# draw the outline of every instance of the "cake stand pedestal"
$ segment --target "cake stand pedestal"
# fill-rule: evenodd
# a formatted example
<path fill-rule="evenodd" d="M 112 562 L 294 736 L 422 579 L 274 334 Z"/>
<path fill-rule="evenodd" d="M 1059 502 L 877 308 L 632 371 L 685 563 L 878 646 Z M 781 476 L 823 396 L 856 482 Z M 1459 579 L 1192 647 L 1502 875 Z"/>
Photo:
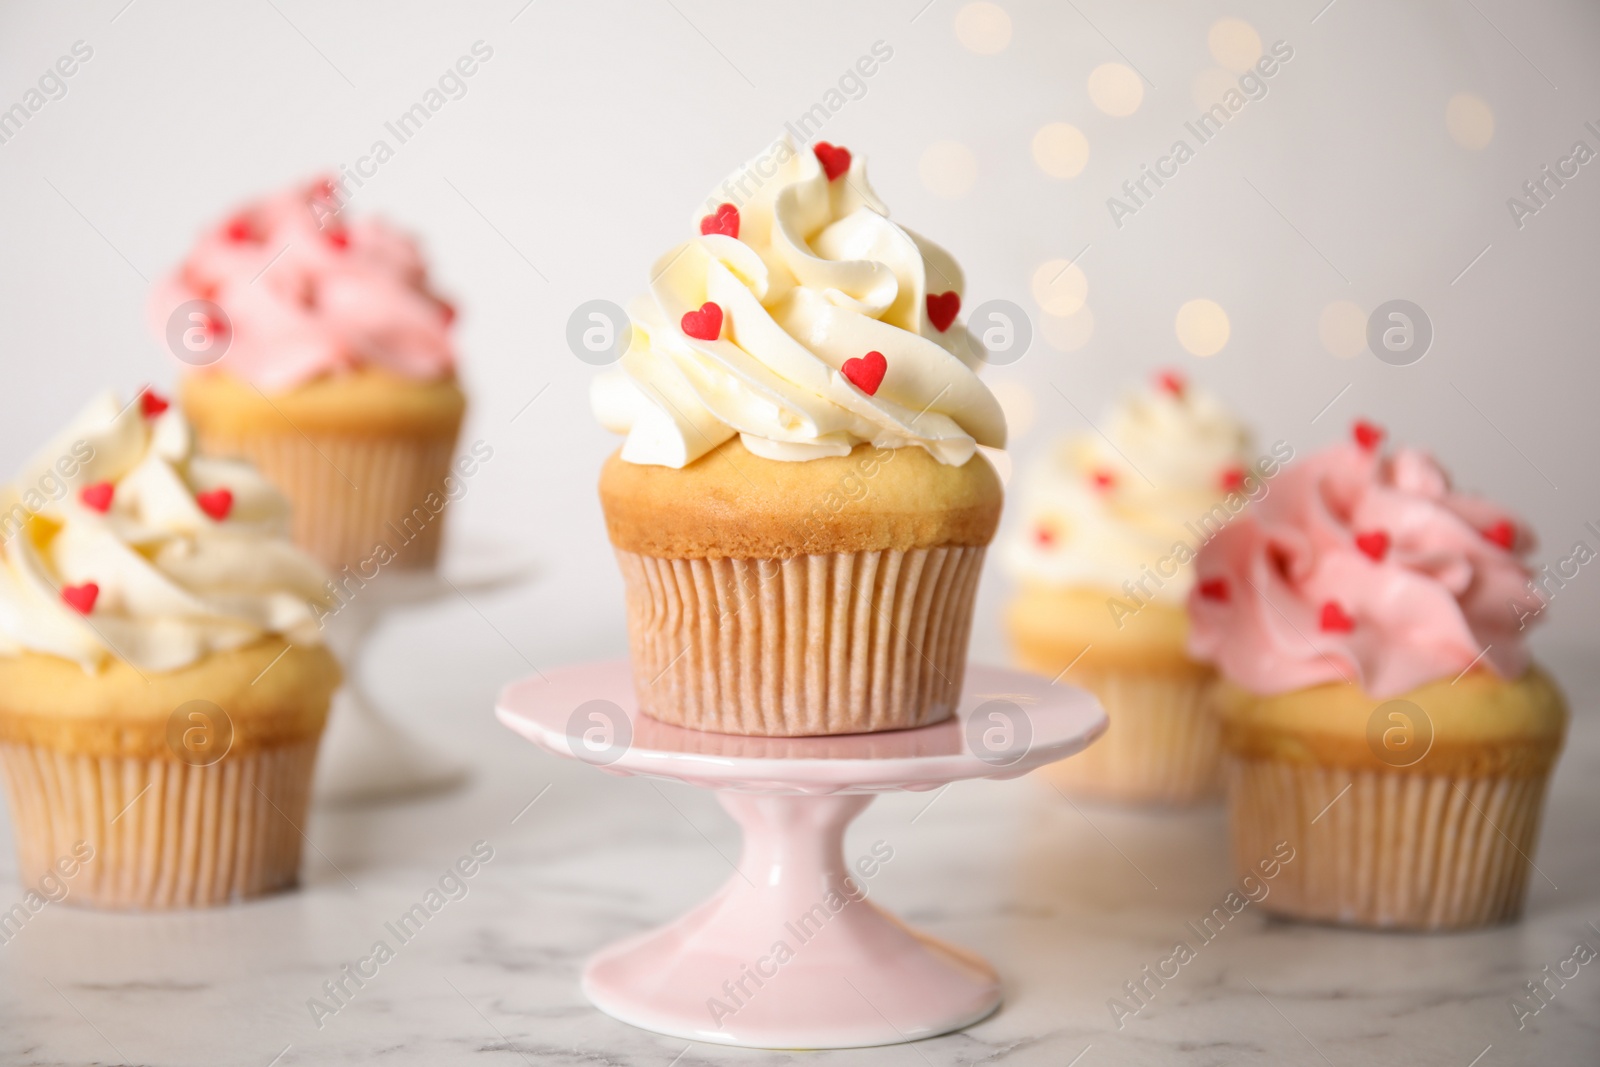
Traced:
<path fill-rule="evenodd" d="M 383 569 L 359 588 L 327 622 L 324 638 L 344 669 L 344 683 L 335 695 L 317 763 L 314 796 L 318 802 L 336 805 L 398 800 L 454 788 L 468 780 L 468 765 L 416 738 L 385 714 L 367 693 L 359 676 L 363 652 L 373 632 L 390 614 L 472 595 L 507 590 L 533 577 L 533 563 L 501 546 L 473 545 L 448 554 L 438 570 Z"/>
<path fill-rule="evenodd" d="M 842 851 L 845 828 L 880 792 L 928 790 L 967 778 L 1013 778 L 1079 751 L 1103 732 L 1107 718 L 1090 695 L 1019 671 L 970 666 L 956 716 L 940 724 L 912 730 L 822 738 L 751 738 L 674 728 L 639 714 L 626 660 L 566 668 L 507 686 L 496 709 L 502 723 L 551 753 L 592 763 L 611 774 L 653 776 L 713 790 L 744 832 L 737 871 L 714 897 L 674 922 L 601 949 L 583 968 L 582 991 L 601 1011 L 641 1028 L 693 1041 L 760 1048 L 843 1048 L 892 1044 L 934 1036 L 971 1025 L 995 1011 L 1001 1000 L 1000 978 L 982 958 L 909 927 L 865 897 L 880 856 L 869 853 L 848 864 Z"/>

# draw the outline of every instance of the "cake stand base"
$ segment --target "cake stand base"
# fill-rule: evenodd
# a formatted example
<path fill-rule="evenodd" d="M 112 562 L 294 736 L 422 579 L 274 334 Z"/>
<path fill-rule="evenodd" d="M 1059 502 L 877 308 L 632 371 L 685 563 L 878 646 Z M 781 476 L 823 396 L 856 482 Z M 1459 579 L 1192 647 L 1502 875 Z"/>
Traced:
<path fill-rule="evenodd" d="M 583 972 L 582 990 L 599 1009 L 634 1026 L 689 1040 L 759 1048 L 848 1048 L 898 1043 L 950 1032 L 981 1020 L 1000 1006 L 1001 990 L 997 973 L 980 958 L 910 928 L 866 899 L 867 875 L 882 858 L 864 854 L 857 867 L 846 865 L 842 850 L 844 828 L 874 799 L 864 795 L 806 796 L 759 795 L 722 791 L 717 797 L 745 831 L 739 870 L 711 900 L 666 926 L 609 947 L 592 958 Z"/>
<path fill-rule="evenodd" d="M 351 596 L 326 623 L 325 640 L 345 670 L 344 686 L 335 694 L 316 769 L 314 797 L 320 804 L 345 805 L 401 800 L 457 788 L 471 776 L 467 764 L 417 739 L 387 716 L 366 693 L 359 675 L 363 653 L 373 632 L 390 614 L 480 592 L 500 591 L 532 578 L 532 563 L 495 546 L 476 545 L 449 555 L 439 570 L 381 571 Z"/>
<path fill-rule="evenodd" d="M 1105 730 L 1106 717 L 1089 694 L 1020 672 L 970 665 L 956 714 L 933 726 L 874 734 L 791 738 L 738 737 L 683 729 L 641 716 L 628 663 L 619 661 L 568 667 L 511 684 L 502 693 L 496 712 L 503 723 L 550 753 L 591 763 L 612 774 L 648 776 L 712 790 L 744 831 L 737 873 L 709 900 L 678 920 L 603 949 L 586 964 L 582 991 L 603 1012 L 642 1028 L 692 1041 L 761 1048 L 808 1049 L 862 1047 L 906 1042 L 958 1030 L 988 1016 L 1001 1002 L 1000 979 L 983 959 L 912 929 L 866 898 L 871 880 L 894 851 L 882 841 L 848 864 L 843 853 L 844 830 L 880 792 L 931 790 L 962 779 L 1013 778 L 1081 750 Z"/>

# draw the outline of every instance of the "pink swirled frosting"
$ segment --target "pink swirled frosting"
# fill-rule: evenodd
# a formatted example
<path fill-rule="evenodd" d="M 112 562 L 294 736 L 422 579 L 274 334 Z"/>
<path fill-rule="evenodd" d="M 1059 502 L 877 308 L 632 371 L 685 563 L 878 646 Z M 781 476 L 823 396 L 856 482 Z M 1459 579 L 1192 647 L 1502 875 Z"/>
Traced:
<path fill-rule="evenodd" d="M 232 374 L 270 392 L 285 391 L 322 376 L 370 367 L 415 380 L 436 380 L 452 374 L 456 357 L 449 332 L 455 309 L 429 289 L 424 262 L 413 239 L 384 222 L 370 217 L 343 222 L 337 187 L 325 178 L 252 203 L 203 233 L 179 269 L 154 287 L 149 306 L 150 324 L 158 336 L 166 336 L 168 319 L 185 302 L 198 299 L 214 302 L 226 315 L 227 327 L 208 323 L 208 329 L 229 329 L 228 345 L 222 359 L 210 368 Z"/>
<path fill-rule="evenodd" d="M 1510 679 L 1521 675 L 1530 664 L 1518 605 L 1526 603 L 1531 574 L 1520 558 L 1533 548 L 1533 534 L 1514 515 L 1486 500 L 1452 491 L 1448 477 L 1428 453 L 1408 448 L 1383 455 L 1376 427 L 1358 422 L 1355 442 L 1330 447 L 1283 472 L 1269 495 L 1203 546 L 1196 560 L 1197 582 L 1189 597 L 1191 655 L 1216 664 L 1225 677 L 1254 693 L 1266 696 L 1338 681 L 1357 683 L 1373 698 L 1388 699 L 1435 680 L 1450 679 L 1476 664 Z"/>

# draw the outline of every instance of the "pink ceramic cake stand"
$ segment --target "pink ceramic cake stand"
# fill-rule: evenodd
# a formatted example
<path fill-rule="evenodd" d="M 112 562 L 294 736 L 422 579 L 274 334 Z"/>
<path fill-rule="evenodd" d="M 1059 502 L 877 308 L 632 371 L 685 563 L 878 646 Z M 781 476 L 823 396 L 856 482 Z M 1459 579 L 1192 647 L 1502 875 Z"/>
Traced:
<path fill-rule="evenodd" d="M 712 789 L 744 831 L 738 871 L 712 899 L 667 926 L 625 939 L 591 957 L 581 978 L 585 995 L 601 1010 L 631 1025 L 689 1040 L 759 1048 L 841 1048 L 890 1044 L 934 1036 L 973 1024 L 996 1010 L 1002 998 L 998 975 L 983 959 L 912 929 L 864 897 L 876 862 L 870 854 L 847 864 L 842 850 L 844 830 L 878 792 L 927 790 L 968 778 L 1012 778 L 1079 751 L 1104 731 L 1107 718 L 1090 695 L 1004 668 L 970 667 L 956 716 L 937 725 L 905 731 L 823 738 L 750 738 L 685 730 L 638 715 L 629 664 L 617 661 L 571 667 L 507 686 L 496 709 L 502 723 L 557 756 L 584 759 L 613 774 L 650 776 Z"/>

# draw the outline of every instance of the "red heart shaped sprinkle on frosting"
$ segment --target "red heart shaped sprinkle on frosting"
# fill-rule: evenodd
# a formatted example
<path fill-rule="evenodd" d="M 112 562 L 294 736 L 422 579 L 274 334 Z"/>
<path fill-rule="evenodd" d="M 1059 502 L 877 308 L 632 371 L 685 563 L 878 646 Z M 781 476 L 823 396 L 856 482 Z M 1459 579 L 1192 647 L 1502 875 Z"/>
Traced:
<path fill-rule="evenodd" d="M 1158 373 L 1155 378 L 1156 386 L 1175 397 L 1182 398 L 1187 388 L 1187 383 L 1185 378 L 1175 371 L 1167 370 Z"/>
<path fill-rule="evenodd" d="M 1246 471 L 1241 467 L 1236 466 L 1225 469 L 1219 477 L 1219 483 L 1223 491 L 1229 493 L 1242 491 L 1246 484 Z"/>
<path fill-rule="evenodd" d="M 100 590 L 98 584 L 93 582 L 89 582 L 76 586 L 62 586 L 61 591 L 62 600 L 81 614 L 88 615 L 93 611 Z"/>
<path fill-rule="evenodd" d="M 1387 532 L 1381 530 L 1357 534 L 1354 539 L 1356 545 L 1359 550 L 1376 562 L 1381 562 L 1385 557 L 1390 546 L 1390 538 Z"/>
<path fill-rule="evenodd" d="M 166 398 L 157 393 L 152 389 L 146 389 L 141 397 L 141 413 L 148 418 L 153 418 L 163 413 L 169 408 L 170 404 Z"/>
<path fill-rule="evenodd" d="M 196 494 L 195 499 L 197 504 L 209 517 L 218 522 L 225 520 L 231 511 L 234 501 L 233 495 L 228 488 L 219 488 L 213 490 Z"/>
<path fill-rule="evenodd" d="M 1490 527 L 1482 531 L 1484 538 L 1504 549 L 1511 550 L 1515 542 L 1516 536 L 1516 531 L 1513 523 L 1508 520 L 1501 520 Z"/>
<path fill-rule="evenodd" d="M 939 294 L 927 293 L 925 300 L 929 320 L 939 333 L 947 331 L 959 312 L 961 301 L 960 294 L 952 290 Z"/>
<path fill-rule="evenodd" d="M 700 221 L 700 231 L 702 235 L 721 234 L 737 239 L 739 235 L 740 217 L 737 209 L 732 203 L 721 203 L 713 213 L 702 217 Z"/>
<path fill-rule="evenodd" d="M 1221 578 L 1203 579 L 1196 585 L 1200 596 L 1206 599 L 1222 602 L 1228 602 L 1231 597 L 1230 591 L 1227 581 Z"/>
<path fill-rule="evenodd" d="M 102 513 L 108 512 L 114 496 L 114 485 L 109 482 L 100 482 L 80 489 L 80 499 L 84 505 L 95 511 Z"/>
<path fill-rule="evenodd" d="M 819 141 L 813 148 L 813 152 L 821 165 L 827 178 L 830 182 L 835 180 L 849 169 L 852 157 L 848 149 L 836 146 L 824 141 Z"/>
<path fill-rule="evenodd" d="M 1357 420 L 1353 426 L 1353 435 L 1356 442 L 1361 448 L 1367 451 L 1373 451 L 1379 446 L 1385 435 L 1385 431 L 1380 427 L 1366 420 Z"/>
<path fill-rule="evenodd" d="M 880 351 L 870 351 L 865 356 L 847 359 L 842 366 L 841 371 L 844 376 L 863 392 L 870 396 L 875 395 L 885 376 L 887 369 L 887 360 Z"/>
<path fill-rule="evenodd" d="M 681 327 L 684 333 L 690 337 L 706 341 L 713 341 L 719 338 L 723 322 L 723 311 L 717 303 L 708 301 L 697 310 L 685 313 L 681 320 Z"/>
<path fill-rule="evenodd" d="M 1114 475 L 1110 472 L 1102 469 L 1092 472 L 1091 479 L 1096 487 L 1103 490 L 1107 490 L 1115 485 L 1116 479 Z"/>
<path fill-rule="evenodd" d="M 1348 614 L 1336 602 L 1330 601 L 1323 604 L 1320 614 L 1320 627 L 1322 631 L 1332 633 L 1348 633 L 1354 630 L 1355 620 Z"/>

